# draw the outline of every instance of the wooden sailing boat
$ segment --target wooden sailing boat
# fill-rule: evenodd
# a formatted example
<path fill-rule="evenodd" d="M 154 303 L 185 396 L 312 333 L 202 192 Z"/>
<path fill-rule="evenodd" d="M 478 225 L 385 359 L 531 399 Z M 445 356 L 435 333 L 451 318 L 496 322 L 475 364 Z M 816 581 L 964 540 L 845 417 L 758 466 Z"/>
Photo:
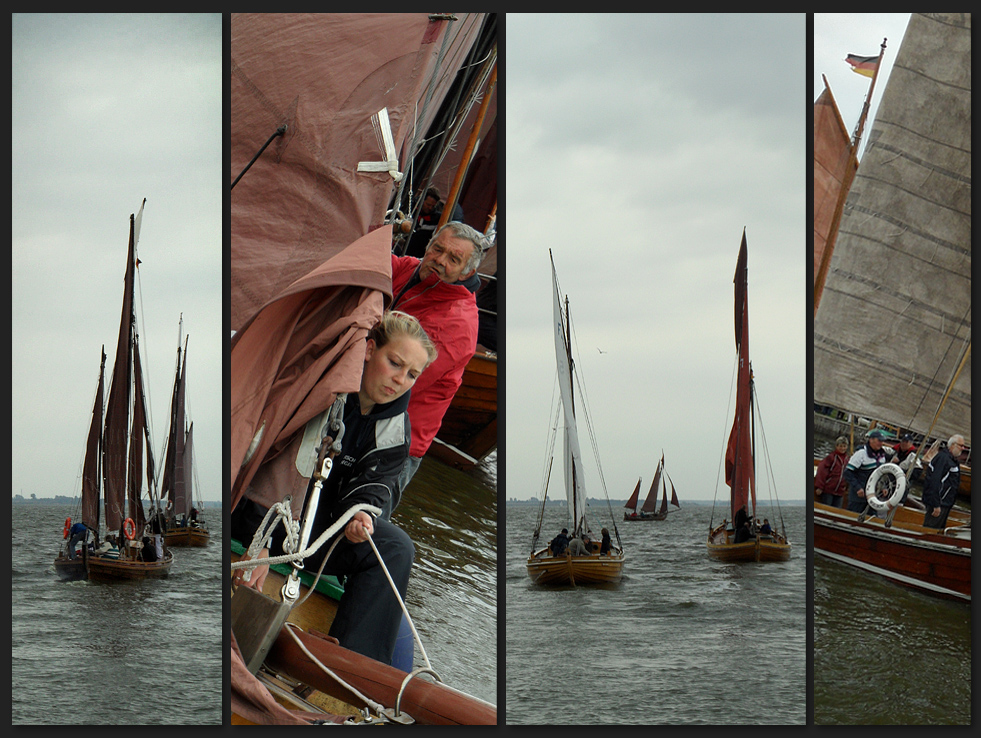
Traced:
<path fill-rule="evenodd" d="M 359 389 L 367 330 L 378 321 L 391 294 L 392 225 L 388 219 L 395 183 L 404 186 L 423 138 L 448 135 L 430 127 L 461 70 L 481 68 L 486 52 L 472 57 L 472 49 L 496 50 L 493 14 L 399 14 L 231 15 L 231 176 L 235 177 L 231 199 L 231 364 L 228 510 L 233 510 L 246 491 L 266 508 L 283 501 L 270 490 L 256 490 L 256 473 L 275 447 L 333 404 L 336 395 Z M 234 631 L 230 633 L 232 723 L 297 724 L 334 720 L 338 715 L 370 710 L 373 721 L 410 718 L 419 723 L 496 723 L 496 709 L 485 702 L 427 681 L 327 642 L 319 636 L 328 630 L 339 593 L 317 589 L 289 609 L 285 625 L 277 629 L 261 604 L 237 602 L 245 589 L 237 590 L 232 604 L 273 635 L 264 663 L 251 672 Z M 360 695 L 341 687 L 323 667 L 350 673 L 353 663 Z M 282 595 L 271 572 L 264 587 L 279 606 Z M 295 634 L 319 660 L 297 652 Z M 344 707 L 326 699 L 331 692 L 340 692 Z M 304 64 L 296 66 L 296 49 L 304 49 Z M 378 702 L 389 709 L 380 718 Z M 293 499 L 297 511 L 304 500 Z"/>
<path fill-rule="evenodd" d="M 662 472 L 671 485 L 671 504 L 679 508 L 680 507 L 673 482 L 664 470 L 664 457 L 662 453 L 653 481 L 641 509 L 637 509 L 641 481 L 640 478 L 633 492 L 625 505 L 624 521 L 665 520 L 668 514 L 667 482 L 662 477 Z M 662 494 L 660 510 L 656 508 L 659 487 Z"/>
<path fill-rule="evenodd" d="M 814 322 L 814 402 L 911 430 L 924 438 L 946 438 L 960 433 L 970 445 L 971 413 L 970 351 L 971 343 L 971 32 L 970 13 L 912 14 L 844 210 L 822 300 Z M 971 514 L 953 509 L 944 530 L 923 528 L 924 512 L 875 502 L 873 508 L 859 513 L 814 503 L 814 548 L 818 554 L 936 596 L 970 601 Z M 874 488 L 866 491 L 867 499 L 877 496 Z"/>
<path fill-rule="evenodd" d="M 210 535 L 200 499 L 195 505 L 193 477 L 193 423 L 188 423 L 186 415 L 186 361 L 188 336 L 184 342 L 183 362 L 180 341 L 177 350 L 176 374 L 171 407 L 171 419 L 164 458 L 163 477 L 160 490 L 161 504 L 166 506 L 159 513 L 163 523 L 165 543 L 169 546 L 207 547 Z"/>
<path fill-rule="evenodd" d="M 144 392 L 134 300 L 135 269 L 137 264 L 136 249 L 143 209 L 142 204 L 139 213 L 130 217 L 130 231 L 123 304 L 114 366 L 106 405 L 104 427 L 101 432 L 102 490 L 105 529 L 101 545 L 90 555 L 86 554 L 87 577 L 92 580 L 105 581 L 167 577 L 173 561 L 173 555 L 165 546 L 161 536 L 150 531 L 143 508 L 142 497 L 145 446 L 147 492 L 153 507 L 155 500 L 153 479 L 154 469 Z M 83 522 L 94 530 L 98 530 L 98 489 L 95 487 L 96 513 L 84 507 L 92 505 L 94 486 L 90 471 L 83 474 Z M 90 430 L 88 459 L 94 443 Z"/>
<path fill-rule="evenodd" d="M 104 374 L 106 355 L 103 345 L 102 351 L 99 378 L 83 463 L 80 505 L 81 519 L 74 522 L 82 522 L 90 531 L 99 532 L 99 511 L 104 393 Z M 87 575 L 87 568 L 86 564 L 88 548 L 84 538 L 80 552 L 69 554 L 67 547 L 72 544 L 70 530 L 73 521 L 70 515 L 65 522 L 63 547 L 56 558 L 54 564 L 55 570 L 59 577 L 65 580 L 85 579 Z"/>
<path fill-rule="evenodd" d="M 573 541 L 583 542 L 588 537 L 590 541 L 581 552 L 576 551 L 572 542 L 564 551 L 553 551 L 551 544 L 536 550 L 547 496 L 547 480 L 537 527 L 534 533 L 531 552 L 526 565 L 528 576 L 538 585 L 581 585 L 619 582 L 626 557 L 611 512 L 611 523 L 617 543 L 607 552 L 601 554 L 598 538 L 591 529 L 586 517 L 586 493 L 582 458 L 578 440 L 577 417 L 573 393 L 573 379 L 574 365 L 571 354 L 571 333 L 567 298 L 564 312 L 553 260 L 552 265 L 553 287 L 553 329 L 557 369 L 564 423 L 563 459 L 566 495 L 568 506 L 570 535 Z"/>
<path fill-rule="evenodd" d="M 785 530 L 764 532 L 756 523 L 756 450 L 754 433 L 755 429 L 755 390 L 749 354 L 748 290 L 747 275 L 747 243 L 744 229 L 734 280 L 735 288 L 735 342 L 737 351 L 736 408 L 725 456 L 725 480 L 730 489 L 729 521 L 733 521 L 732 528 L 726 519 L 717 527 L 710 526 L 707 545 L 709 555 L 715 559 L 732 562 L 755 561 L 782 561 L 790 559 L 791 545 L 787 540 Z"/>

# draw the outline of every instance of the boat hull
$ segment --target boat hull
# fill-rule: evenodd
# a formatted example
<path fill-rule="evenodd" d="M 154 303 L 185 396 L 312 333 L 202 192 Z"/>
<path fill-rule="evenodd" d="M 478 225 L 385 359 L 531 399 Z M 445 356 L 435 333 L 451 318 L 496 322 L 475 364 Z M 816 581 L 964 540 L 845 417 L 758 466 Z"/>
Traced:
<path fill-rule="evenodd" d="M 431 725 L 497 725 L 497 712 L 494 706 L 443 684 L 418 676 L 408 681 L 399 699 L 399 691 L 408 674 L 401 670 L 345 649 L 317 633 L 309 633 L 292 629 L 294 634 L 314 656 L 348 683 L 377 702 L 387 705 L 399 704 L 399 712 L 410 716 L 415 723 Z M 364 705 L 357 697 L 323 672 L 296 643 L 290 633 L 284 628 L 267 656 L 266 663 L 275 669 L 302 681 L 325 693 L 354 705 Z"/>
<path fill-rule="evenodd" d="M 624 512 L 624 521 L 629 522 L 663 520 L 667 518 L 667 513 L 646 513 L 642 512 L 636 513 L 628 513 Z"/>
<path fill-rule="evenodd" d="M 970 530 L 964 527 L 963 536 L 947 535 L 937 530 L 924 527 L 915 520 L 922 519 L 923 513 L 903 507 L 898 509 L 891 526 L 887 528 L 881 519 L 873 518 L 859 523 L 858 513 L 814 503 L 814 549 L 817 554 L 878 575 L 896 583 L 939 597 L 969 602 L 971 598 L 971 549 Z M 956 515 L 952 514 L 951 524 L 958 522 Z"/>
<path fill-rule="evenodd" d="M 620 581 L 625 557 L 622 553 L 611 555 L 596 554 L 573 556 L 567 553 L 559 556 L 551 556 L 546 548 L 530 556 L 527 562 L 527 572 L 533 582 L 540 585 L 566 585 L 573 586 L 616 583 Z"/>
<path fill-rule="evenodd" d="M 173 556 L 172 552 L 167 552 L 163 560 L 152 562 L 124 559 L 115 559 L 95 556 L 89 557 L 87 564 L 88 570 L 88 576 L 90 580 L 107 582 L 125 580 L 135 580 L 167 577 L 173 562 Z"/>
<path fill-rule="evenodd" d="M 85 561 L 80 554 L 74 559 L 70 559 L 63 555 L 59 555 L 54 562 L 55 571 L 59 578 L 65 581 L 84 580 L 88 577 Z"/>
<path fill-rule="evenodd" d="M 165 544 L 169 547 L 207 547 L 210 541 L 210 533 L 204 528 L 187 526 L 189 527 L 184 527 L 168 528 L 165 533 Z"/>
<path fill-rule="evenodd" d="M 444 416 L 438 433 L 428 453 L 441 462 L 459 469 L 469 469 L 476 465 L 497 447 L 497 356 L 492 354 L 475 353 L 468 363 L 463 376 L 462 382 Z"/>
<path fill-rule="evenodd" d="M 790 559 L 792 548 L 791 544 L 776 534 L 770 535 L 759 535 L 754 539 L 735 543 L 733 532 L 727 530 L 724 524 L 712 530 L 707 541 L 708 554 L 714 559 L 727 562 L 759 562 L 786 561 Z"/>
<path fill-rule="evenodd" d="M 342 591 L 333 576 L 320 579 L 315 594 L 293 607 L 287 618 L 288 625 L 281 629 L 265 659 L 267 665 L 316 690 L 318 694 L 314 697 L 304 690 L 303 695 L 319 706 L 324 706 L 323 694 L 340 701 L 342 706 L 329 706 L 333 712 L 344 706 L 353 706 L 352 715 L 362 704 L 358 698 L 322 672 L 297 645 L 287 630 L 287 626 L 319 660 L 368 697 L 385 705 L 394 705 L 400 686 L 407 676 L 407 672 L 345 649 L 324 635 L 332 623 Z M 411 679 L 400 702 L 400 710 L 410 715 L 418 724 L 497 724 L 496 707 L 464 693 L 441 684 L 432 684 L 428 677 Z M 281 565 L 269 570 L 263 586 L 263 594 L 281 602 L 281 590 L 287 579 L 281 572 L 287 569 Z M 303 572 L 302 598 L 307 593 L 312 577 Z M 230 555 L 231 562 L 238 561 L 242 555 L 234 548 Z M 240 721 L 241 716 L 233 714 L 233 722 Z"/>

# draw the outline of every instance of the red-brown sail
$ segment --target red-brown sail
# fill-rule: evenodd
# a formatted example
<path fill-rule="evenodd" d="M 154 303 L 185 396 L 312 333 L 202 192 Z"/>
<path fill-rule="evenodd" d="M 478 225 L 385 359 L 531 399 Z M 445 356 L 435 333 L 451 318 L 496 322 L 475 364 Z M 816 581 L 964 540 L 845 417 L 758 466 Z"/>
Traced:
<path fill-rule="evenodd" d="M 103 345 L 97 394 L 93 409 L 93 415 L 88 436 L 82 476 L 82 502 L 81 506 L 82 522 L 92 530 L 98 531 L 100 516 L 99 504 L 100 498 L 100 482 L 102 447 L 102 434 L 104 395 L 104 374 L 106 355 Z"/>
<path fill-rule="evenodd" d="M 125 516 L 129 424 L 133 369 L 132 364 L 132 352 L 134 325 L 133 301 L 135 262 L 135 218 L 131 214 L 127 264 L 124 279 L 124 295 L 114 365 L 107 402 L 103 445 L 104 457 L 103 464 L 105 511 L 105 523 L 108 530 L 119 530 Z M 142 216 L 142 206 L 138 215 Z"/>
<path fill-rule="evenodd" d="M 752 376 L 749 355 L 749 335 L 747 281 L 747 243 L 744 229 L 734 280 L 734 305 L 735 339 L 739 362 L 737 374 L 736 405 L 733 423 L 728 442 L 725 464 L 725 479 L 731 490 L 731 519 L 735 519 L 735 514 L 743 505 L 747 505 L 747 513 L 755 516 L 755 471 L 752 445 L 751 408 Z"/>
<path fill-rule="evenodd" d="M 663 467 L 663 453 L 662 458 L 657 467 L 653 481 L 641 510 L 646 513 L 654 513 L 657 507 L 657 495 Z"/>
<path fill-rule="evenodd" d="M 639 497 L 639 492 L 641 483 L 641 479 L 640 477 L 632 493 L 624 507 L 632 512 L 636 511 L 636 507 Z"/>
<path fill-rule="evenodd" d="M 825 79 L 825 89 L 814 104 L 814 153 L 813 157 L 814 203 L 814 309 L 815 313 L 820 301 L 845 202 L 858 168 L 858 162 L 848 133 L 832 94 Z"/>

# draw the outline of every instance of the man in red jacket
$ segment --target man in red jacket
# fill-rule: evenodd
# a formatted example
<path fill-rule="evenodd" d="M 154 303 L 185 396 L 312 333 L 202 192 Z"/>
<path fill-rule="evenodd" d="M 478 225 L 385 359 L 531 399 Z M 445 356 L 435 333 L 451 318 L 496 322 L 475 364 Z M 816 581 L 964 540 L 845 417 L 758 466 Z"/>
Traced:
<path fill-rule="evenodd" d="M 391 309 L 406 312 L 417 318 L 438 349 L 438 356 L 414 385 L 408 408 L 411 430 L 410 455 L 400 481 L 400 492 L 405 489 L 438 431 L 444 414 L 461 384 L 465 368 L 475 352 L 478 329 L 478 314 L 475 297 L 481 283 L 476 273 L 486 245 L 484 236 L 471 227 L 459 222 L 449 222 L 435 233 L 422 258 L 392 256 L 393 290 L 394 297 Z M 392 499 L 392 510 L 399 500 Z"/>

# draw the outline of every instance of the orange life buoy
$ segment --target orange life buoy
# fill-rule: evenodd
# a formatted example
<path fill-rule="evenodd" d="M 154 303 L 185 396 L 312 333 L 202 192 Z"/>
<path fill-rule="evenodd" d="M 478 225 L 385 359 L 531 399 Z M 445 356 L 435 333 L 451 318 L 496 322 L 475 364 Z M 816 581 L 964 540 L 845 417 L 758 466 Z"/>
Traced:
<path fill-rule="evenodd" d="M 67 539 L 70 531 L 71 525 L 71 517 L 67 517 L 65 522 L 63 534 L 63 538 Z"/>
<path fill-rule="evenodd" d="M 131 540 L 135 537 L 136 531 L 136 527 L 134 521 L 130 518 L 125 518 L 123 525 L 124 533 L 127 539 Z"/>

